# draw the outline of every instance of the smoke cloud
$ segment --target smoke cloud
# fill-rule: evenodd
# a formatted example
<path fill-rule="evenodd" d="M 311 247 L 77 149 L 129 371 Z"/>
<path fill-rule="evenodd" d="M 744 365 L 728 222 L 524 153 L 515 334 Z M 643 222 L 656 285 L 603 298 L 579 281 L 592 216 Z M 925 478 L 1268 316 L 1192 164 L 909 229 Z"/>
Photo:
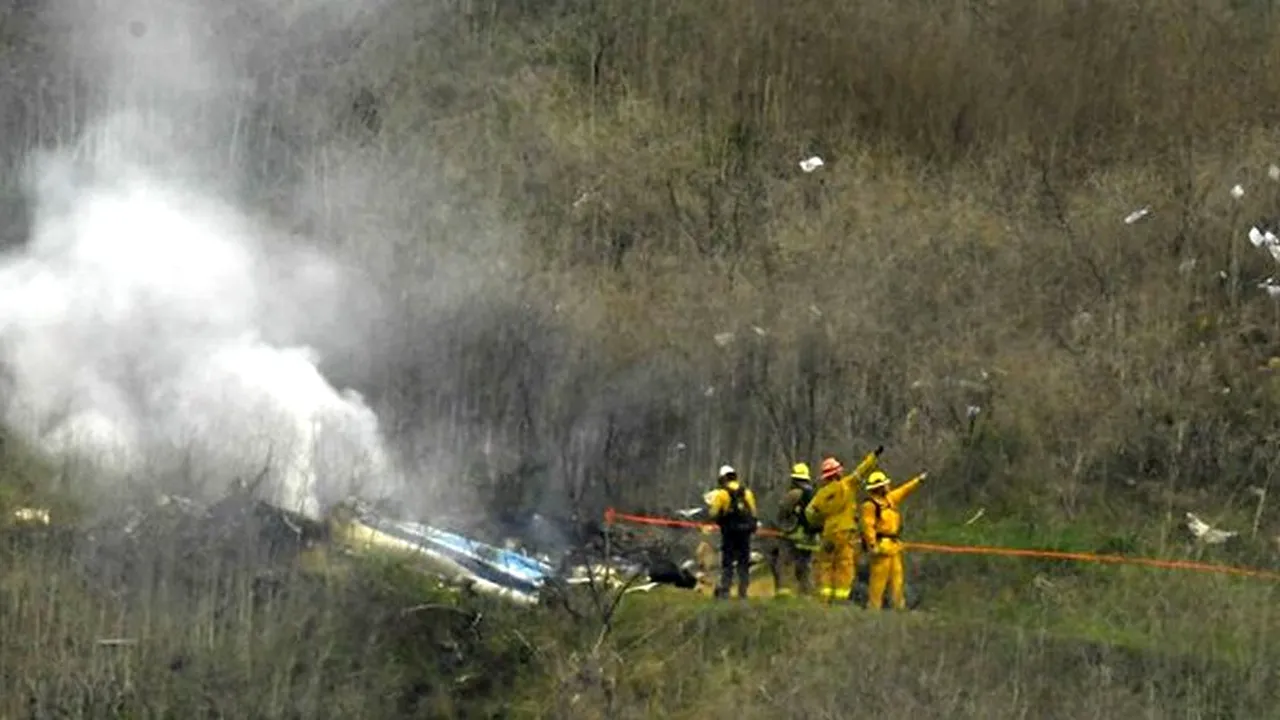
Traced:
<path fill-rule="evenodd" d="M 59 7 L 59 14 L 83 32 L 72 52 L 97 63 L 109 87 L 102 113 L 72 142 L 32 157 L 30 172 L 34 222 L 27 244 L 0 260 L 0 361 L 6 385 L 2 410 L 5 423 L 51 453 L 92 459 L 86 490 L 111 491 L 126 480 L 168 484 L 181 477 L 185 492 L 216 497 L 233 481 L 261 480 L 260 494 L 282 507 L 317 519 L 330 504 L 353 494 L 382 498 L 400 492 L 403 482 L 382 441 L 377 418 L 356 393 L 333 388 L 318 369 L 319 356 L 299 339 L 355 333 L 332 300 L 360 290 L 352 273 L 314 249 L 294 247 L 267 221 L 237 206 L 244 190 L 225 149 L 235 139 L 227 100 L 238 79 L 231 69 L 254 50 L 240 37 L 233 58 L 209 38 L 207 15 L 182 3 L 97 3 L 98 12 Z M 313 5 L 320 18 L 351 22 L 335 3 L 287 3 L 290 8 Z"/>

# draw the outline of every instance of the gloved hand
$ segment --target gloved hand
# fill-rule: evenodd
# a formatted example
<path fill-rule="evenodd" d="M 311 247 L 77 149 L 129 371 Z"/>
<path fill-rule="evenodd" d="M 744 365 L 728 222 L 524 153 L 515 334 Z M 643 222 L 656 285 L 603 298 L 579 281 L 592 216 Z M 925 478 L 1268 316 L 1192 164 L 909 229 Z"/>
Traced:
<path fill-rule="evenodd" d="M 885 449 L 884 445 L 878 445 L 874 451 L 874 455 L 878 457 L 881 456 Z"/>
<path fill-rule="evenodd" d="M 927 471 L 923 471 L 917 476 L 920 481 L 924 481 L 928 476 L 929 474 Z"/>

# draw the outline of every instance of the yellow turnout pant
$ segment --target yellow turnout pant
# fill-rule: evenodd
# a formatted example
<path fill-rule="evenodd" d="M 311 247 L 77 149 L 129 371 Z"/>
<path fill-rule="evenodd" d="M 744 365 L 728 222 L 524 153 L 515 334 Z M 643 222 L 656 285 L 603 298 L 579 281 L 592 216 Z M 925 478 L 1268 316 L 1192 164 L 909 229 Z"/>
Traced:
<path fill-rule="evenodd" d="M 884 538 L 879 541 L 869 560 L 869 595 L 867 605 L 868 609 L 880 609 L 883 605 L 886 588 L 890 593 L 893 609 L 906 609 L 904 552 L 901 540 Z"/>
<path fill-rule="evenodd" d="M 818 593 L 823 599 L 849 600 L 854 579 L 856 561 L 855 550 L 855 532 L 851 529 L 833 532 L 823 537 L 820 549 L 815 553 L 813 566 Z"/>

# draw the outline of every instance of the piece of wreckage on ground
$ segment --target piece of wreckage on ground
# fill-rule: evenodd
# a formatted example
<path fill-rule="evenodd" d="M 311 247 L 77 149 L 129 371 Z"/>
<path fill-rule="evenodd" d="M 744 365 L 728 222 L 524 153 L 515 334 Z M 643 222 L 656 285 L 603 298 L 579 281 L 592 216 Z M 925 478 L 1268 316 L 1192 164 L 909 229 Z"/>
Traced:
<path fill-rule="evenodd" d="M 695 572 L 696 561 L 677 562 L 681 551 L 649 534 L 615 530 L 606 544 L 600 534 L 584 547 L 553 543 L 538 555 L 519 549 L 520 538 L 509 538 L 505 548 L 431 524 L 398 518 L 367 503 L 352 501 L 337 506 L 322 523 L 276 507 L 243 493 L 234 493 L 214 503 L 201 503 L 178 495 L 162 495 L 101 516 L 78 534 L 78 554 L 94 575 L 123 584 L 145 564 L 146 550 L 161 545 L 203 567 L 212 552 L 223 560 L 280 559 L 322 547 L 347 555 L 388 557 L 408 560 L 411 566 L 449 585 L 524 605 L 537 604 L 551 587 L 589 586 L 640 593 L 664 585 L 695 589 L 710 588 L 707 571 Z M 44 508 L 24 507 L 11 511 L 8 525 L 41 529 L 58 527 L 58 519 Z M 608 547 L 608 560 L 600 560 Z"/>
<path fill-rule="evenodd" d="M 677 564 L 678 550 L 658 537 L 644 533 L 613 530 L 607 543 L 598 531 L 585 545 L 559 545 L 536 555 L 518 548 L 520 540 L 510 537 L 505 548 L 425 523 L 394 518 L 360 503 L 348 503 L 331 515 L 330 526 L 334 544 L 349 552 L 395 554 L 410 559 L 423 570 L 453 585 L 526 605 L 538 603 L 549 589 L 582 586 L 633 593 L 648 591 L 662 585 L 709 591 L 708 573 L 695 571 L 699 564 L 694 558 Z"/>

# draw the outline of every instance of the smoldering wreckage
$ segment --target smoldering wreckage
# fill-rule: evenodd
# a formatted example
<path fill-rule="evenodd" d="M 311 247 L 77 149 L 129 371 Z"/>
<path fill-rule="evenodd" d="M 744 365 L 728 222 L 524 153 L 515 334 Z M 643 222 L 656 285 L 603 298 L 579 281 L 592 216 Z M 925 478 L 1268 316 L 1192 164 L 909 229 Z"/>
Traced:
<path fill-rule="evenodd" d="M 199 560 L 202 567 L 211 559 L 261 568 L 280 568 L 278 561 L 317 552 L 344 557 L 376 557 L 398 560 L 453 589 L 495 597 L 517 605 L 530 606 L 546 600 L 550 590 L 579 586 L 624 593 L 648 592 L 662 585 L 710 595 L 718 567 L 718 553 L 712 550 L 715 538 L 703 537 L 692 554 L 672 534 L 587 523 L 576 527 L 535 514 L 517 526 L 448 520 L 437 525 L 399 517 L 395 512 L 353 499 L 332 509 L 321 523 L 264 501 L 243 484 L 219 501 L 207 504 L 167 493 L 76 527 L 62 527 L 56 510 L 23 506 L 12 511 L 7 526 L 21 532 L 56 532 L 69 539 L 85 569 L 95 577 L 127 585 L 158 547 L 173 553 L 176 562 Z M 769 574 L 763 553 L 752 552 L 753 574 Z M 467 533 L 446 528 L 469 525 Z"/>

